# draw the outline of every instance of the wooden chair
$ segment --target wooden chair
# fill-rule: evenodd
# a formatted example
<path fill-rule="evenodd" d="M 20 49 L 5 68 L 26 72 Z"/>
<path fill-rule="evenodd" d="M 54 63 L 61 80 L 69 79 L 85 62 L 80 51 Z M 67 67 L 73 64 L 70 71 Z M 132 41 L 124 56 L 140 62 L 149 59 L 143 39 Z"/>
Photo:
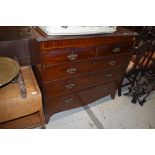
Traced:
<path fill-rule="evenodd" d="M 123 78 L 126 78 L 127 82 L 125 84 L 121 84 L 118 90 L 118 96 L 121 96 L 122 94 L 122 87 L 128 86 L 129 85 L 134 86 L 132 85 L 136 82 L 134 81 L 137 80 L 137 77 L 139 73 L 139 72 L 143 72 L 141 73 L 144 74 L 148 73 L 147 68 L 149 64 L 150 66 L 150 61 L 154 52 L 152 41 L 147 41 L 143 42 L 144 41 L 140 42 L 138 46 L 134 47 L 134 53 L 128 66 L 125 77 Z"/>
<path fill-rule="evenodd" d="M 121 84 L 120 87 L 118 91 L 118 96 L 120 96 L 122 95 L 121 88 L 125 86 L 130 85 L 129 90 L 129 92 L 124 94 L 125 95 L 131 96 L 132 98 L 131 102 L 136 104 L 137 100 L 142 107 L 145 102 L 146 102 L 146 99 L 153 90 L 155 90 L 155 27 L 143 27 L 142 32 L 141 30 L 140 34 L 135 41 L 134 48 L 134 55 L 133 55 L 127 70 L 125 77 L 125 78 L 129 81 L 124 84 Z"/>

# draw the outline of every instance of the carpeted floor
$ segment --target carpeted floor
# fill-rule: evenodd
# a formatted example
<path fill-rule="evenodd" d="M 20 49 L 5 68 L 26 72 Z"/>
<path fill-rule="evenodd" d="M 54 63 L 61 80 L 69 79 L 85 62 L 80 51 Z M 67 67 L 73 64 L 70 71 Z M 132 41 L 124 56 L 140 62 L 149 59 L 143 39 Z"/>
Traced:
<path fill-rule="evenodd" d="M 125 96 L 118 97 L 117 94 L 115 100 L 111 100 L 110 96 L 108 96 L 86 106 L 62 112 L 55 114 L 51 117 L 49 122 L 46 126 L 47 129 L 148 129 L 152 128 L 155 129 L 155 90 L 148 98 L 146 103 L 145 103 L 143 107 L 141 107 L 138 103 L 136 104 L 132 104 L 129 97 Z"/>

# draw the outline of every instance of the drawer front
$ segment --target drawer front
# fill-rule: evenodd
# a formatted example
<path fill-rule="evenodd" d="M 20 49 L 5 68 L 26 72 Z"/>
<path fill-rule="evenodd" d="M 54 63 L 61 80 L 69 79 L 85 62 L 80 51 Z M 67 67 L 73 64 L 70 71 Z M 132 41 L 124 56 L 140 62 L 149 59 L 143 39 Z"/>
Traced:
<path fill-rule="evenodd" d="M 81 76 L 70 79 L 64 80 L 60 80 L 56 82 L 53 82 L 44 86 L 44 93 L 46 97 L 47 98 L 51 98 L 55 97 L 69 93 L 76 91 L 77 91 L 91 87 L 99 85 L 109 81 L 120 79 L 123 75 L 125 71 L 126 68 L 125 67 L 121 68 L 123 67 L 119 68 L 115 68 L 111 70 L 107 71 L 102 71 L 90 73 L 86 75 Z"/>
<path fill-rule="evenodd" d="M 53 114 L 53 113 L 61 111 L 78 107 L 88 104 L 95 101 L 96 100 L 110 94 L 112 94 L 110 93 L 116 90 L 115 85 L 114 83 L 108 83 L 106 84 L 91 88 L 75 93 L 67 95 L 66 95 L 52 99 L 46 101 L 46 106 L 45 104 L 46 109 L 45 109 L 48 114 Z"/>
<path fill-rule="evenodd" d="M 43 62 L 43 64 L 56 64 L 65 62 L 70 61 L 80 60 L 87 59 L 95 57 L 96 53 L 96 48 L 94 45 L 93 47 L 77 48 L 69 48 L 59 49 L 55 49 L 48 51 L 46 51 L 42 52 Z"/>
<path fill-rule="evenodd" d="M 93 46 L 105 44 L 111 44 L 115 43 L 113 44 L 119 43 L 117 44 L 122 43 L 122 44 L 127 43 L 133 43 L 134 36 L 129 36 L 125 35 L 119 36 L 113 35 L 115 36 L 108 36 L 102 35 L 101 37 L 101 35 L 97 37 L 93 37 L 87 38 L 87 36 L 83 36 L 80 38 L 76 38 L 76 40 L 74 35 L 73 39 L 62 39 L 62 38 L 59 40 L 41 41 L 40 44 L 40 50 L 42 51 L 54 49 L 59 48 L 77 47 Z"/>
<path fill-rule="evenodd" d="M 105 45 L 101 45 L 97 47 L 97 55 L 100 57 L 110 55 L 116 55 L 117 54 L 124 53 L 128 52 L 132 50 L 132 44 L 131 43 L 129 44 L 117 44 Z"/>
<path fill-rule="evenodd" d="M 43 81 L 46 82 L 47 82 L 60 79 L 70 78 L 80 74 L 85 73 L 96 71 L 103 70 L 111 69 L 115 67 L 122 66 L 122 67 L 127 65 L 130 59 L 131 55 L 129 54 L 122 54 L 124 55 L 120 55 L 107 57 L 100 59 L 96 59 L 83 62 L 77 63 L 66 63 L 58 65 L 50 66 L 46 66 L 44 67 L 42 77 L 43 75 Z"/>

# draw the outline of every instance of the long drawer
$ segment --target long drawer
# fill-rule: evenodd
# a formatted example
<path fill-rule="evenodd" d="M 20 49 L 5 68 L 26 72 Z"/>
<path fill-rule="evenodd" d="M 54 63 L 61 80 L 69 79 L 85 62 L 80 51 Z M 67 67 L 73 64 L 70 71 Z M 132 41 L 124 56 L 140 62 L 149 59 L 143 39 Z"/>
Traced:
<path fill-rule="evenodd" d="M 85 73 L 101 70 L 104 70 L 111 69 L 114 67 L 122 66 L 126 66 L 128 63 L 130 59 L 131 54 L 130 53 L 128 54 L 124 54 L 113 56 L 105 57 L 101 59 L 96 59 L 82 62 L 66 63 L 61 64 L 57 65 L 49 66 L 44 66 L 42 77 L 44 82 L 47 82 L 55 80 L 60 79 L 70 78 L 80 74 Z"/>
<path fill-rule="evenodd" d="M 46 111 L 47 115 L 52 115 L 53 113 L 61 111 L 78 107 L 88 104 L 98 99 L 108 95 L 115 92 L 114 91 L 116 90 L 115 86 L 116 87 L 114 83 L 106 83 L 106 84 L 91 88 L 85 90 L 70 94 L 59 97 L 53 98 L 55 99 L 50 99 L 46 101 Z"/>
<path fill-rule="evenodd" d="M 91 58 L 104 56 L 113 55 L 120 53 L 130 52 L 128 51 L 131 49 L 131 45 L 129 44 L 112 44 L 110 45 L 105 45 L 95 46 L 79 48 L 72 48 L 54 49 L 49 51 L 45 51 L 41 52 L 42 54 L 43 65 L 44 64 L 56 64 L 69 61 L 82 60 L 88 59 Z"/>
<path fill-rule="evenodd" d="M 86 74 L 87 75 L 80 76 L 73 78 L 65 80 L 61 80 L 44 85 L 44 90 L 46 98 L 51 98 L 55 97 L 69 93 L 76 91 L 77 91 L 91 87 L 96 86 L 102 84 L 106 82 L 115 80 L 120 79 L 123 75 L 126 68 L 124 67 L 118 67 L 120 68 L 115 68 L 111 70 L 106 71 L 102 71 L 90 73 Z"/>

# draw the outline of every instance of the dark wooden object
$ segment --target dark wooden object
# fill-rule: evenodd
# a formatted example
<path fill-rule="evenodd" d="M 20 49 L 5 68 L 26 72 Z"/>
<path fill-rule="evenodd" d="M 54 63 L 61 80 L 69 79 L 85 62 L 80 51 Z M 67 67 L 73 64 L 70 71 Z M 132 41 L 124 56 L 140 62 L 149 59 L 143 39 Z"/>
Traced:
<path fill-rule="evenodd" d="M 126 86 L 131 85 L 131 87 L 133 87 L 136 81 L 138 82 L 137 79 L 138 74 L 139 76 L 139 72 L 141 72 L 145 74 L 141 76 L 143 77 L 148 71 L 154 72 L 155 68 L 155 27 L 151 27 L 145 26 L 143 27 L 135 27 L 135 31 L 136 29 L 139 34 L 136 38 L 134 42 L 133 51 L 133 55 L 127 70 L 125 77 L 125 78 L 129 81 L 124 84 L 121 84 L 119 89 L 118 90 L 118 95 L 120 96 L 122 95 L 121 90 L 121 88 Z M 129 26 L 128 28 L 130 28 Z"/>
<path fill-rule="evenodd" d="M 48 36 L 42 32 L 39 28 L 36 28 L 36 33 L 38 45 L 39 47 L 38 52 L 40 56 L 41 63 L 34 65 L 34 70 L 42 91 L 44 103 L 44 110 L 46 119 L 46 123 L 48 123 L 50 116 L 55 113 L 58 112 L 78 107 L 85 105 L 103 97 L 111 94 L 112 99 L 114 99 L 116 91 L 125 73 L 126 69 L 131 57 L 134 38 L 136 34 L 132 32 L 122 28 L 118 28 L 116 32 L 112 34 L 87 35 L 79 36 Z"/>
<path fill-rule="evenodd" d="M 14 59 L 16 56 L 21 66 L 35 64 L 39 62 L 39 59 L 38 54 L 36 48 L 36 36 L 32 28 L 31 27 L 21 26 L 0 26 L 0 56 L 4 56 L 9 57 Z"/>
<path fill-rule="evenodd" d="M 125 87 L 124 86 L 130 85 L 129 90 L 129 92 L 124 94 L 124 95 L 128 95 L 132 97 L 132 98 L 131 102 L 135 104 L 138 101 L 141 106 L 146 102 L 146 99 L 153 90 L 154 90 L 155 86 L 155 75 L 154 71 L 155 61 L 155 27 L 142 27 L 141 31 L 140 31 L 139 35 L 136 39 L 134 45 L 134 52 L 135 50 L 133 57 L 129 63 L 134 65 L 129 65 L 128 70 L 125 76 L 127 80 L 129 81 L 124 84 L 122 84 L 122 85 L 118 91 L 118 95 L 121 96 L 121 87 Z"/>

